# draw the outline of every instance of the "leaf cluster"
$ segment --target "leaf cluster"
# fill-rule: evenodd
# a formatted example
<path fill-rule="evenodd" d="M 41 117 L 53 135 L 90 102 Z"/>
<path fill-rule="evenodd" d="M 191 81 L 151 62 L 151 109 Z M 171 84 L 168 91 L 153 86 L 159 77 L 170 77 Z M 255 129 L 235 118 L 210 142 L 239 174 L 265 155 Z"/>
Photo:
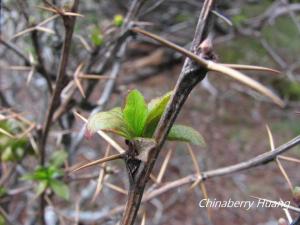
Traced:
<path fill-rule="evenodd" d="M 21 160 L 24 156 L 26 154 L 32 154 L 35 152 L 34 151 L 28 139 L 29 138 L 24 137 L 20 138 L 13 138 L 6 135 L 0 133 L 0 148 L 1 160 L 6 162 L 9 161 L 13 161 L 13 162 Z M 11 134 L 15 134 L 20 132 L 22 124 L 19 122 L 15 120 L 8 120 L 4 121 L 0 121 L 0 128 L 4 131 Z"/>
<path fill-rule="evenodd" d="M 29 173 L 23 176 L 24 181 L 25 180 L 29 180 L 37 182 L 37 185 L 35 190 L 36 192 L 37 197 L 38 196 L 44 192 L 47 188 L 49 188 L 58 196 L 66 200 L 68 200 L 70 196 L 68 186 L 59 179 L 64 175 L 64 173 L 62 169 L 60 169 L 67 157 L 67 154 L 64 150 L 57 151 L 52 155 L 48 166 L 38 167 L 31 173 Z"/>
<path fill-rule="evenodd" d="M 131 90 L 127 96 L 125 104 L 123 108 L 119 107 L 113 108 L 112 110 L 98 113 L 90 117 L 87 124 L 87 132 L 93 133 L 102 130 L 114 133 L 125 138 L 127 140 L 131 140 L 137 138 L 152 138 L 155 130 L 161 118 L 170 99 L 172 92 L 167 93 L 161 97 L 153 99 L 147 104 L 145 101 L 144 96 L 137 90 Z M 197 145 L 202 145 L 205 143 L 202 136 L 197 131 L 190 127 L 182 125 L 174 124 L 170 131 L 167 138 L 169 140 L 188 142 Z"/>

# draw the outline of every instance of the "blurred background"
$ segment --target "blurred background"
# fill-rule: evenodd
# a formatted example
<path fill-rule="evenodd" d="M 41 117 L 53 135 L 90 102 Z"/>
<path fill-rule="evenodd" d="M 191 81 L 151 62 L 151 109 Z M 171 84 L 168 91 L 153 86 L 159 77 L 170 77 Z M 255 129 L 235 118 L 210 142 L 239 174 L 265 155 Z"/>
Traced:
<path fill-rule="evenodd" d="M 220 74 L 208 73 L 207 78 L 193 90 L 177 119 L 180 123 L 191 126 L 202 134 L 206 142 L 206 147 L 192 146 L 201 170 L 205 171 L 241 162 L 270 150 L 266 124 L 270 127 L 276 148 L 300 133 L 299 105 L 300 93 L 300 57 L 300 1 L 270 0 L 218 1 L 212 33 L 213 48 L 218 62 L 264 66 L 282 71 L 278 75 L 265 72 L 246 72 L 246 74 L 271 89 L 285 101 L 286 106 L 283 110 L 264 97 L 245 86 Z M 61 98 L 64 107 L 54 115 L 56 121 L 52 124 L 46 149 L 47 161 L 51 163 L 53 153 L 62 150 L 66 153 L 58 156 L 67 159 L 63 168 L 79 163 L 104 157 L 107 145 L 97 134 L 88 140 L 82 136 L 83 122 L 74 116 L 73 111 L 78 111 L 87 118 L 94 109 L 99 111 L 122 105 L 129 90 L 136 88 L 142 92 L 148 101 L 173 89 L 182 68 L 184 57 L 177 53 L 147 38 L 138 35 L 128 38 L 126 51 L 117 56 L 122 45 L 119 36 L 131 1 L 105 0 L 88 0 L 79 2 L 79 13 L 85 16 L 77 18 L 64 88 Z M 0 134 L 1 166 L 1 195 L 0 204 L 13 224 L 35 224 L 39 203 L 36 193 L 36 180 L 23 180 L 23 176 L 33 172 L 39 163 L 37 153 L 28 154 L 29 150 L 35 150 L 35 143 L 46 115 L 50 98 L 49 85 L 54 85 L 60 59 L 64 30 L 61 18 L 56 18 L 40 23 L 55 15 L 42 7 L 49 7 L 44 1 L 32 0 L 2 0 L 0 54 L 0 75 L 1 129 L 11 133 L 17 133 L 29 127 L 34 126 L 24 137 L 24 143 L 15 143 L 4 134 Z M 59 178 L 66 186 L 71 197 L 67 200 L 54 195 L 50 189 L 46 209 L 46 224 L 107 224 L 116 224 L 122 215 L 113 211 L 126 202 L 126 195 L 116 188 L 127 189 L 127 176 L 124 163 L 117 161 L 106 164 L 105 171 L 98 166 L 72 174 L 62 173 Z M 227 208 L 206 210 L 197 206 L 203 195 L 199 188 L 189 189 L 189 185 L 181 185 L 143 203 L 137 225 L 143 212 L 146 211 L 146 224 L 185 225 L 204 224 L 278 224 L 278 219 L 287 217 L 281 208 L 253 208 L 248 211 L 242 208 Z M 291 188 L 275 162 L 263 166 L 228 176 L 209 179 L 205 183 L 209 198 L 220 200 L 252 200 L 250 195 L 275 200 L 294 201 Z M 133 22 L 147 30 L 186 48 L 190 46 L 203 0 L 148 0 L 141 8 L 138 15 Z M 158 174 L 170 148 L 172 153 L 162 181 L 156 188 L 196 172 L 185 144 L 167 142 L 152 174 Z M 113 77 L 114 85 L 109 96 L 103 94 L 110 79 L 80 79 L 85 98 L 73 81 L 80 63 L 84 63 L 82 73 Z M 293 188 L 300 184 L 297 162 L 281 161 Z M 91 202 L 97 185 L 99 170 L 104 171 L 103 186 L 95 201 Z M 51 3 L 67 10 L 71 1 L 55 1 Z M 285 155 L 299 159 L 300 148 L 296 147 Z M 112 137 L 126 149 L 124 141 L 117 137 Z M 23 150 L 19 158 L 17 152 Z M 293 218 L 298 215 L 291 213 Z"/>

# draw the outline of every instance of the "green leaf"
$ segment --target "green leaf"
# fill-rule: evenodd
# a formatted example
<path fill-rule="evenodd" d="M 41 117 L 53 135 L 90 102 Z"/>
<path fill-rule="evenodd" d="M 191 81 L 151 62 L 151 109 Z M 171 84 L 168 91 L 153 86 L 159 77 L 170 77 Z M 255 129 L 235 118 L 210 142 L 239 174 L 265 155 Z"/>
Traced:
<path fill-rule="evenodd" d="M 2 215 L 0 215 L 0 225 L 6 225 L 6 222 Z"/>
<path fill-rule="evenodd" d="M 14 161 L 15 159 L 12 148 L 9 146 L 2 152 L 1 156 L 1 160 L 5 162 L 10 161 Z"/>
<path fill-rule="evenodd" d="M 63 170 L 60 169 L 54 166 L 50 166 L 46 167 L 40 167 L 36 168 L 34 172 L 23 175 L 22 178 L 24 180 L 44 181 L 49 181 L 54 179 L 63 175 Z"/>
<path fill-rule="evenodd" d="M 62 166 L 66 160 L 68 155 L 66 151 L 62 150 L 58 150 L 60 151 L 56 151 L 51 155 L 50 162 L 51 166 L 58 167 Z"/>
<path fill-rule="evenodd" d="M 145 127 L 144 134 L 147 137 L 152 137 L 154 131 L 170 99 L 172 92 L 168 92 L 168 93 L 161 97 L 151 100 L 148 104 L 148 113 Z"/>
<path fill-rule="evenodd" d="M 24 180 L 33 180 L 37 181 L 48 180 L 48 172 L 47 168 L 43 167 L 38 167 L 34 172 L 23 175 L 22 178 Z"/>
<path fill-rule="evenodd" d="M 40 182 L 39 182 L 35 189 L 36 195 L 37 196 L 38 196 L 43 193 L 46 189 L 48 185 L 48 182 L 46 181 L 42 181 Z"/>
<path fill-rule="evenodd" d="M 59 168 L 55 167 L 57 166 L 52 166 L 52 165 L 48 167 L 47 168 L 47 172 L 48 180 L 50 180 L 55 179 L 64 175 L 64 171 Z"/>
<path fill-rule="evenodd" d="M 139 137 L 142 135 L 147 117 L 148 110 L 143 96 L 138 90 L 134 90 L 129 93 L 127 97 L 125 106 L 123 110 L 123 116 L 126 123 L 134 137 Z"/>
<path fill-rule="evenodd" d="M 102 34 L 101 33 L 100 29 L 97 27 L 96 27 L 92 30 L 91 39 L 92 43 L 96 46 L 97 46 L 97 47 L 102 45 L 104 43 L 104 39 Z"/>
<path fill-rule="evenodd" d="M 130 137 L 128 129 L 124 121 L 121 109 L 120 107 L 117 107 L 109 111 L 103 112 L 98 113 L 92 116 L 88 119 L 87 128 L 88 132 L 92 133 L 96 132 L 100 130 L 103 130 L 115 133 L 124 137 L 130 139 Z"/>
<path fill-rule="evenodd" d="M 63 182 L 56 180 L 51 180 L 50 182 L 50 186 L 52 190 L 53 190 L 56 195 L 66 200 L 68 200 L 70 197 L 69 189 L 67 185 L 66 186 Z"/>
<path fill-rule="evenodd" d="M 120 27 L 123 25 L 124 21 L 124 20 L 123 16 L 118 14 L 119 15 L 115 15 L 114 18 L 114 22 L 115 26 Z"/>
<path fill-rule="evenodd" d="M 170 131 L 167 138 L 169 140 L 181 141 L 188 142 L 195 145 L 200 145 L 205 146 L 205 142 L 203 138 L 200 134 L 199 132 L 190 127 L 181 125 L 177 125 L 175 124 L 170 130 Z"/>
<path fill-rule="evenodd" d="M 7 194 L 7 192 L 6 188 L 5 188 L 1 186 L 0 187 L 0 198 L 1 198 Z"/>

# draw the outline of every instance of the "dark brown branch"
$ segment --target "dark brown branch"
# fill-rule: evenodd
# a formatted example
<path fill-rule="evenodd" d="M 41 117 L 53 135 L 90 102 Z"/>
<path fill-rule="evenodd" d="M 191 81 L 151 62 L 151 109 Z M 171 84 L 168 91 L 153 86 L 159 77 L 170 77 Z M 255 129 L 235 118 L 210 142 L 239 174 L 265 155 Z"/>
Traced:
<path fill-rule="evenodd" d="M 22 58 L 27 66 L 30 66 L 31 64 L 31 63 L 28 57 L 19 49 L 14 45 L 11 43 L 7 41 L 6 41 L 0 37 L 0 43 L 1 43 L 5 46 L 12 51 L 21 58 Z"/>
<path fill-rule="evenodd" d="M 63 46 L 59 67 L 54 91 L 47 113 L 45 123 L 43 127 L 41 138 L 39 144 L 39 148 L 41 156 L 41 164 L 43 165 L 45 161 L 45 147 L 48 135 L 49 130 L 51 125 L 53 115 L 55 111 L 60 104 L 60 95 L 62 90 L 65 86 L 66 72 L 66 68 L 67 68 L 70 50 L 73 33 L 76 19 L 76 17 L 63 16 L 64 24 L 66 31 Z M 72 8 L 72 12 L 77 12 L 78 5 L 80 0 L 75 0 Z"/>
<path fill-rule="evenodd" d="M 31 34 L 32 43 L 36 53 L 38 62 L 37 69 L 37 70 L 44 78 L 46 80 L 49 92 L 52 94 L 53 90 L 51 82 L 50 76 L 46 70 L 43 56 L 42 55 L 40 43 L 39 39 L 38 32 L 37 30 L 34 30 Z"/>
<path fill-rule="evenodd" d="M 43 126 L 38 145 L 40 153 L 40 165 L 44 167 L 45 161 L 46 153 L 45 149 L 49 131 L 51 126 L 52 119 L 55 111 L 60 104 L 60 96 L 61 92 L 65 86 L 66 73 L 72 40 L 73 33 L 76 21 L 76 17 L 72 16 L 62 16 L 63 20 L 65 29 L 65 35 L 62 52 L 58 71 L 56 80 L 55 87 L 49 107 L 47 113 L 44 125 Z M 43 192 L 40 199 L 40 220 L 42 224 L 45 224 L 44 216 L 45 206 L 46 204 L 45 199 L 45 195 Z M 79 0 L 75 0 L 72 7 L 71 12 L 77 12 L 78 7 L 79 3 Z"/>

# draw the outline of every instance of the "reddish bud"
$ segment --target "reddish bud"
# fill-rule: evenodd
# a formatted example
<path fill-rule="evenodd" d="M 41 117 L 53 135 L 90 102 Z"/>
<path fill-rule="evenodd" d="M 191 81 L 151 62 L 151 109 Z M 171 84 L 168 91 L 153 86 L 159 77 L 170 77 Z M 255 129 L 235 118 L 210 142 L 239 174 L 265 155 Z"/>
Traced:
<path fill-rule="evenodd" d="M 93 135 L 93 133 L 87 129 L 86 128 L 85 134 L 86 135 L 84 135 L 86 139 L 91 139 Z"/>

